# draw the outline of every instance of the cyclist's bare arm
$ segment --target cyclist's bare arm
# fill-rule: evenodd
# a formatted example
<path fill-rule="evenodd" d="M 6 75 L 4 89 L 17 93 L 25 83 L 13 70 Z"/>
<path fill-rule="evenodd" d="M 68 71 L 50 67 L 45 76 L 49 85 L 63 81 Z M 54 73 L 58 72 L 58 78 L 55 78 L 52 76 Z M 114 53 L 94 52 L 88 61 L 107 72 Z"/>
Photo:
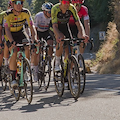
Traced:
<path fill-rule="evenodd" d="M 10 27 L 6 26 L 5 27 L 5 32 L 10 42 L 14 41 L 10 30 Z"/>
<path fill-rule="evenodd" d="M 81 20 L 75 22 L 75 23 L 79 32 L 78 33 L 78 38 L 84 38 L 86 43 L 87 41 L 88 43 L 89 38 L 90 37 L 86 35 L 85 32 L 84 28 L 81 22 L 79 21 Z"/>
<path fill-rule="evenodd" d="M 85 31 L 86 35 L 90 36 L 90 25 L 89 18 L 88 20 L 84 20 Z"/>
<path fill-rule="evenodd" d="M 34 25 L 31 25 L 30 28 L 31 34 L 31 38 L 34 42 L 35 39 L 36 42 L 37 38 L 37 33 Z"/>

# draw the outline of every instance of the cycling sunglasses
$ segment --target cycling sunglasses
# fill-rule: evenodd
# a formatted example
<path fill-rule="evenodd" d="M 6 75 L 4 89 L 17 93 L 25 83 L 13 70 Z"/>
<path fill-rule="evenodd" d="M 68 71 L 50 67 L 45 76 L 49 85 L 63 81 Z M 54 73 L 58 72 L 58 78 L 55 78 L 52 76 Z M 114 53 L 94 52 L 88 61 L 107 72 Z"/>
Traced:
<path fill-rule="evenodd" d="M 46 11 L 50 14 L 51 14 L 51 11 Z"/>
<path fill-rule="evenodd" d="M 70 4 L 70 1 L 68 1 L 62 0 L 62 4 Z"/>
<path fill-rule="evenodd" d="M 15 1 L 14 3 L 17 5 L 22 5 L 23 3 L 23 1 Z"/>

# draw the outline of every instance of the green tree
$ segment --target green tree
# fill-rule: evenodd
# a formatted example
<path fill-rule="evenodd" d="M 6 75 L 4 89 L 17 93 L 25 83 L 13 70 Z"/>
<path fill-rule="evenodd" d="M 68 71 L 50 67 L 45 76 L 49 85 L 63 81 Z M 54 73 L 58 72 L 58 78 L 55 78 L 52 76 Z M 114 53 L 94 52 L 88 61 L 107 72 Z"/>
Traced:
<path fill-rule="evenodd" d="M 103 23 L 107 24 L 108 22 L 112 20 L 112 12 L 110 8 L 111 5 L 112 7 L 111 2 L 111 0 L 87 0 L 89 1 L 85 1 L 85 5 L 88 7 L 91 20 L 93 25 L 100 24 L 98 23 Z"/>
<path fill-rule="evenodd" d="M 41 12 L 41 7 L 44 2 L 50 2 L 54 4 L 58 3 L 60 1 L 58 0 L 35 0 L 34 3 L 34 12 L 35 14 L 39 12 L 40 10 Z"/>

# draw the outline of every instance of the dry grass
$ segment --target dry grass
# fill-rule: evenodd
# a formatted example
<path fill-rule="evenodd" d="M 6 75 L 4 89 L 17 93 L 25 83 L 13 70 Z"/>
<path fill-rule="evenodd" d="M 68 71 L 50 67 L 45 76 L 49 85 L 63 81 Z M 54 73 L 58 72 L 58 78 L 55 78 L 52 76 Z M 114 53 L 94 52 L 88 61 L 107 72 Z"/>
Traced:
<path fill-rule="evenodd" d="M 106 40 L 102 46 L 101 44 L 101 47 L 99 51 L 97 52 L 96 56 L 96 60 L 95 60 L 91 62 L 92 66 L 97 67 L 97 72 L 101 74 L 120 74 L 120 6 L 119 8 L 120 4 L 120 1 L 118 0 L 113 0 L 112 3 L 113 1 L 114 13 L 114 21 L 109 23 L 108 25 L 107 34 Z"/>
<path fill-rule="evenodd" d="M 93 64 L 98 66 L 97 69 L 98 73 L 103 74 L 111 73 L 115 74 L 119 74 L 120 72 L 120 61 L 119 57 L 120 59 L 118 52 L 119 54 L 119 32 L 117 31 L 116 24 L 114 22 L 110 22 L 108 25 L 108 27 L 106 41 L 101 47 L 101 49 L 97 52 L 96 56 L 96 60 L 92 62 L 94 63 Z"/>

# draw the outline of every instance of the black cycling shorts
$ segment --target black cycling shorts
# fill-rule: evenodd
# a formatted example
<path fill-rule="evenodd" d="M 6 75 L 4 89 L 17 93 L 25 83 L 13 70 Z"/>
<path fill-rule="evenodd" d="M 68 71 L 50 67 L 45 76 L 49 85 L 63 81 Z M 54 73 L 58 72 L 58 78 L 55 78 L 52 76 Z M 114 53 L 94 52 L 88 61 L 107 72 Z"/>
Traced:
<path fill-rule="evenodd" d="M 26 32 L 25 34 L 24 30 L 21 30 L 17 32 L 11 32 L 13 39 L 15 42 L 20 44 L 24 41 L 23 40 L 29 41 L 26 35 L 25 36 Z"/>
<path fill-rule="evenodd" d="M 77 26 L 75 25 L 70 25 L 70 29 L 73 37 L 77 37 L 78 31 Z"/>
<path fill-rule="evenodd" d="M 42 38 L 47 41 L 48 40 L 53 40 L 53 38 L 50 34 L 48 30 L 44 32 L 37 31 L 38 36 L 41 41 L 41 37 Z"/>
<path fill-rule="evenodd" d="M 58 27 L 59 31 L 63 33 L 66 39 L 67 38 L 72 38 L 70 36 L 69 29 L 67 25 L 68 24 L 58 24 Z M 64 43 L 64 47 L 66 47 L 67 43 L 68 45 L 67 41 L 65 42 Z M 68 40 L 68 42 L 69 42 L 69 41 Z M 71 45 L 71 42 L 70 43 Z"/>
<path fill-rule="evenodd" d="M 59 31 L 63 33 L 66 38 L 71 38 L 70 35 L 69 30 L 67 24 L 58 24 L 58 27 Z"/>

